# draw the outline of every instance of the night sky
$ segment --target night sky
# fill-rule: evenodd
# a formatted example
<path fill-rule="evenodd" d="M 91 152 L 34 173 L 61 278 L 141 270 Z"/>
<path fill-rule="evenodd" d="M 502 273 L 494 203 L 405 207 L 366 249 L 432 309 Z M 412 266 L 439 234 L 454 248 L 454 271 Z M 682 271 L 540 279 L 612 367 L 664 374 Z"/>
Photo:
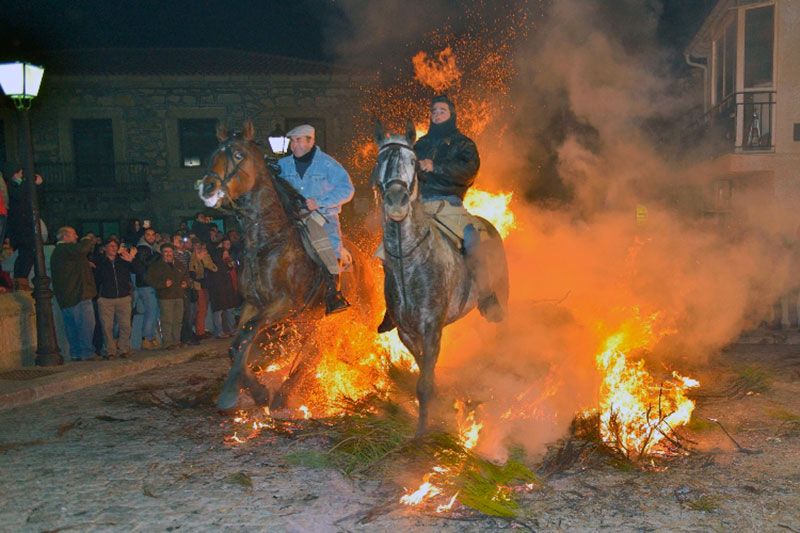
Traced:
<path fill-rule="evenodd" d="M 351 24 L 342 5 L 335 0 L 241 1 L 121 0 L 0 0 L 0 60 L 23 58 L 38 50 L 82 48 L 145 47 L 221 47 L 242 49 L 315 60 L 331 61 L 336 59 L 331 42 L 345 37 L 352 32 Z M 700 22 L 717 0 L 664 0 L 658 31 L 660 43 L 678 54 L 698 28 Z"/>

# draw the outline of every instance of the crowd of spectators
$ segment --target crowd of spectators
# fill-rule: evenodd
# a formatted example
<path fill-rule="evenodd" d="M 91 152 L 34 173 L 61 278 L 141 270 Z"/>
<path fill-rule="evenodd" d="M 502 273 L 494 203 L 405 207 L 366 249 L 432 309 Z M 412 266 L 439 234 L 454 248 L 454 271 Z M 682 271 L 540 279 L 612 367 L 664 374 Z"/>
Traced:
<path fill-rule="evenodd" d="M 236 310 L 242 305 L 237 288 L 237 268 L 243 252 L 243 242 L 236 231 L 223 232 L 201 211 L 190 224 L 182 222 L 174 233 L 160 233 L 146 221 L 134 220 L 122 237 L 112 234 L 103 239 L 90 232 L 80 236 L 72 226 L 60 227 L 56 233 L 57 242 L 50 258 L 49 268 L 53 291 L 62 316 L 71 359 L 78 361 L 123 358 L 132 355 L 132 322 L 135 315 L 141 315 L 141 348 L 145 350 L 174 349 L 212 337 L 226 338 L 236 331 Z M 7 183 L 0 173 L 0 240 L 3 244 L 1 262 L 16 251 L 13 273 L 0 271 L 0 292 L 32 290 L 29 280 L 35 257 L 35 241 L 27 191 L 22 169 L 15 169 Z M 214 333 L 206 331 L 206 320 L 210 309 Z M 37 174 L 36 183 L 40 189 L 43 181 Z"/>

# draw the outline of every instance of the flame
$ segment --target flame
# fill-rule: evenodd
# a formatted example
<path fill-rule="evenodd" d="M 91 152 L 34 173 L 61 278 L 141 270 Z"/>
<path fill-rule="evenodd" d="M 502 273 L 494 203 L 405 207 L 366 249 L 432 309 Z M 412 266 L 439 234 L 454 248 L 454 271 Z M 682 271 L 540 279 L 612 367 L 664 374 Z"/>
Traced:
<path fill-rule="evenodd" d="M 457 400 L 454 404 L 457 413 L 458 433 L 459 442 L 465 449 L 470 450 L 474 448 L 478 441 L 479 434 L 484 424 L 475 421 L 475 409 L 468 408 L 468 402 Z M 419 505 L 424 501 L 444 493 L 438 485 L 434 484 L 435 478 L 440 478 L 451 470 L 438 465 L 433 467 L 431 471 L 423 476 L 423 482 L 417 490 L 400 498 L 400 503 L 408 505 Z M 443 512 L 451 509 L 460 491 L 452 495 L 448 503 L 437 506 L 436 512 Z"/>
<path fill-rule="evenodd" d="M 674 429 L 689 422 L 695 405 L 686 395 L 686 389 L 699 386 L 699 381 L 673 373 L 674 379 L 659 383 L 645 368 L 644 360 L 632 361 L 627 357 L 632 351 L 650 348 L 667 332 L 655 333 L 653 327 L 659 315 L 655 313 L 645 320 L 640 320 L 638 316 L 627 322 L 616 332 L 605 339 L 602 350 L 596 355 L 596 363 L 603 376 L 600 393 L 601 397 L 599 405 L 601 436 L 605 442 L 623 451 L 629 456 L 637 454 L 640 458 L 652 451 L 654 446 Z"/>
<path fill-rule="evenodd" d="M 464 416 L 466 409 L 465 402 L 457 400 L 454 405 L 457 411 L 457 418 L 459 430 L 459 442 L 467 449 L 473 449 L 477 443 L 479 434 L 484 424 L 475 422 L 475 411 L 471 410 Z"/>
<path fill-rule="evenodd" d="M 517 227 L 514 212 L 509 208 L 513 193 L 505 193 L 501 192 L 495 194 L 472 187 L 466 194 L 464 200 L 464 206 L 471 214 L 482 217 L 491 222 L 500 234 L 502 238 L 506 238 L 511 231 Z"/>
<path fill-rule="evenodd" d="M 412 59 L 415 75 L 415 79 L 421 84 L 432 88 L 435 92 L 439 93 L 458 82 L 462 74 L 456 63 L 456 59 L 450 46 L 448 46 L 439 52 L 436 58 L 429 59 L 427 54 L 422 51 L 418 52 Z"/>

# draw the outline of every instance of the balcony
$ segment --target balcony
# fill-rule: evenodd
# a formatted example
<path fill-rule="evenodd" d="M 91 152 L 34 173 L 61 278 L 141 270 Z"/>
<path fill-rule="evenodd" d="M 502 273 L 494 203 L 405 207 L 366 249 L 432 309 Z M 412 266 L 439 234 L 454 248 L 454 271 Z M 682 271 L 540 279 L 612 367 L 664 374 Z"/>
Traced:
<path fill-rule="evenodd" d="M 730 153 L 762 153 L 775 151 L 774 124 L 776 97 L 776 91 L 751 91 L 731 94 L 720 103 L 704 115 L 700 128 L 703 138 L 710 142 L 714 157 Z"/>
<path fill-rule="evenodd" d="M 43 176 L 47 184 L 48 191 L 59 191 L 64 192 L 77 190 L 119 192 L 128 193 L 149 191 L 149 185 L 151 174 L 149 163 L 141 162 L 120 162 L 107 164 L 101 163 L 94 164 L 72 163 L 36 163 L 36 171 Z"/>

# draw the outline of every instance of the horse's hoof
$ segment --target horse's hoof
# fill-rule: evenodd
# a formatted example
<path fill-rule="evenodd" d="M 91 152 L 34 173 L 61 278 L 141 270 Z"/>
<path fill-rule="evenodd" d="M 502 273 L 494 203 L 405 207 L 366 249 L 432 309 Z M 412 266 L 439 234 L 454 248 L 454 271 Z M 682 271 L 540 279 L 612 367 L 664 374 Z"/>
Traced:
<path fill-rule="evenodd" d="M 286 408 L 288 399 L 286 394 L 281 392 L 277 392 L 274 396 L 270 405 L 270 410 L 273 411 L 281 410 Z"/>
<path fill-rule="evenodd" d="M 235 409 L 238 403 L 239 399 L 239 394 L 238 387 L 234 390 L 226 390 L 223 386 L 223 390 L 221 392 L 216 404 L 218 409 L 224 412 Z"/>

